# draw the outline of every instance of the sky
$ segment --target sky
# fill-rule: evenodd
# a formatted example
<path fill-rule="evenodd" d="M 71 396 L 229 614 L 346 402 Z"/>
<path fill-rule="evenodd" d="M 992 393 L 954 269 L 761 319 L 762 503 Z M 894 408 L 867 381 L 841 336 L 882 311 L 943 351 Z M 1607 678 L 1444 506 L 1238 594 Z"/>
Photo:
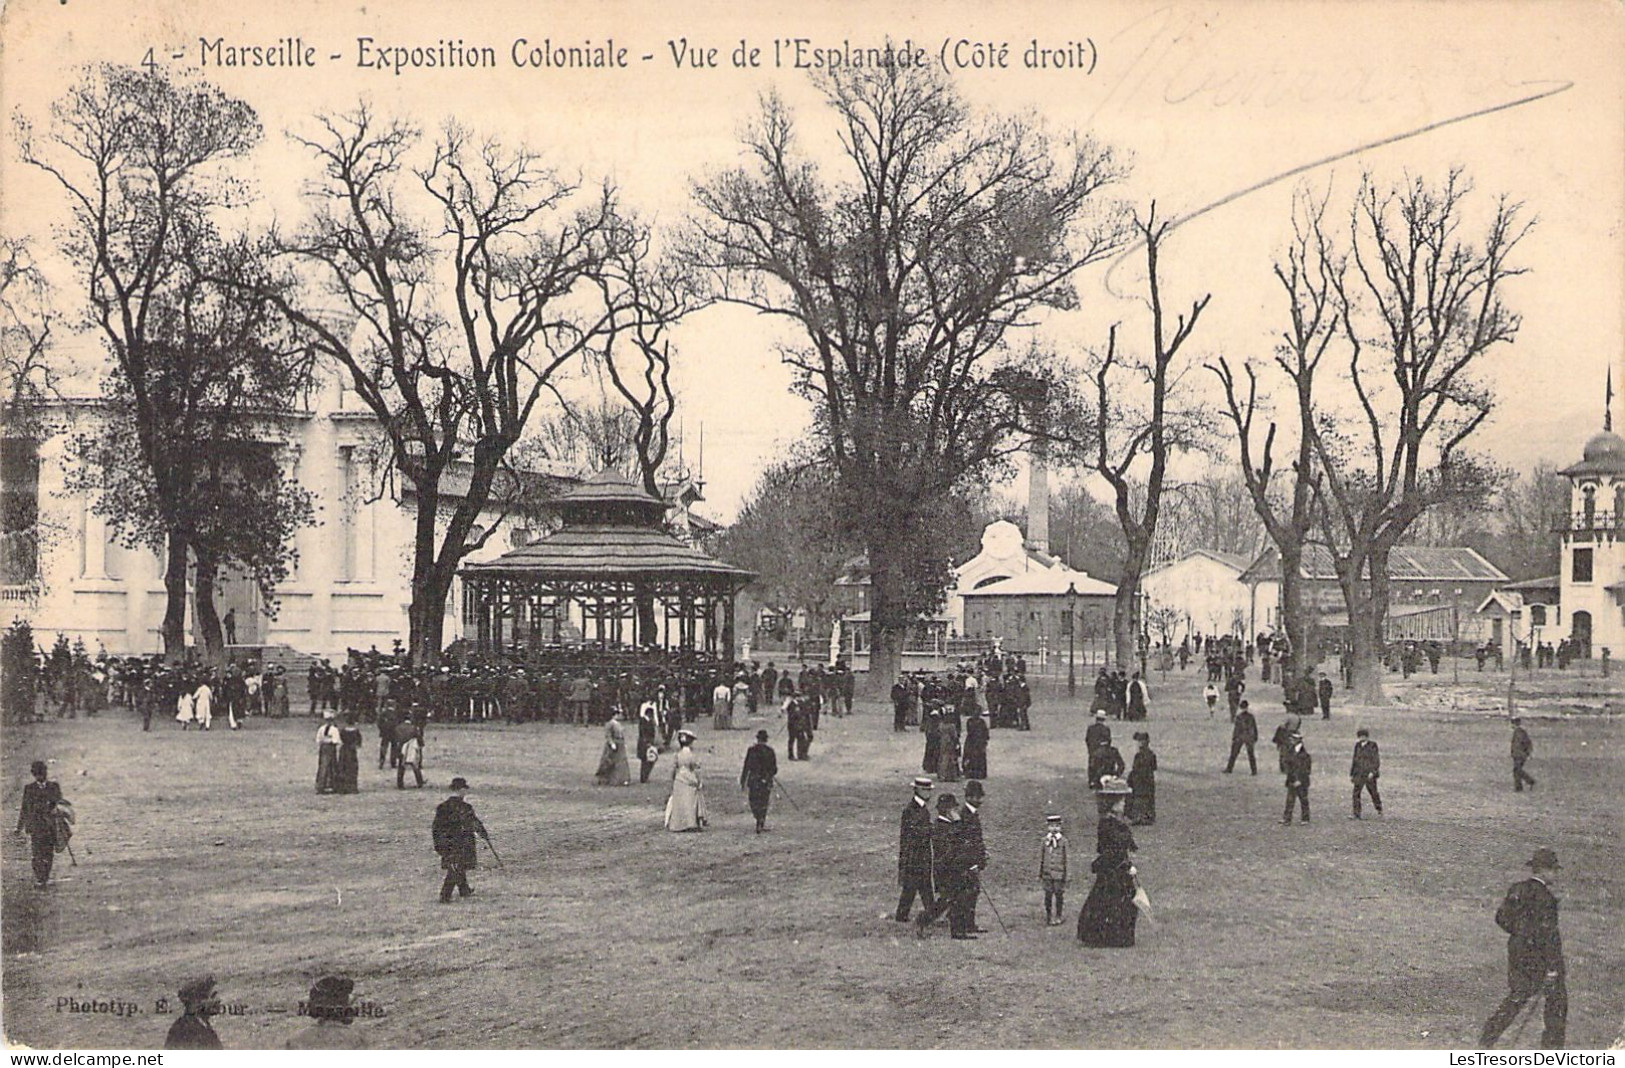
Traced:
<path fill-rule="evenodd" d="M 1301 183 L 1344 204 L 1365 170 L 1386 184 L 1464 167 L 1476 185 L 1475 211 L 1506 194 L 1537 216 L 1506 298 L 1524 319 L 1515 345 L 1496 350 L 1485 370 L 1500 402 L 1477 444 L 1501 463 L 1519 470 L 1541 460 L 1570 462 L 1601 423 L 1604 372 L 1625 354 L 1625 16 L 1617 3 L 989 3 L 681 4 L 390 3 L 294 0 L 274 5 L 11 0 L 1 17 L 0 105 L 39 119 L 84 63 L 166 60 L 197 71 L 258 109 L 268 135 L 250 166 L 262 199 L 243 224 L 294 223 L 307 209 L 298 192 L 311 164 L 284 133 L 309 128 L 311 114 L 369 103 L 432 129 L 452 117 L 479 132 L 536 148 L 564 172 L 617 183 L 626 203 L 663 226 L 677 226 L 690 209 L 691 182 L 739 160 L 738 134 L 766 90 L 783 94 L 816 146 L 829 144 L 828 121 L 804 71 L 773 66 L 774 42 L 869 46 L 906 38 L 949 67 L 974 108 L 1035 114 L 1057 135 L 1077 130 L 1132 156 L 1133 170 L 1115 194 L 1179 222 L 1163 250 L 1164 300 L 1179 305 L 1213 295 L 1191 349 L 1195 357 L 1267 358 L 1283 315 L 1271 268 L 1287 237 L 1292 194 Z M 702 425 L 708 515 L 729 521 L 763 467 L 806 437 L 810 416 L 777 352 L 793 335 L 740 308 L 720 307 L 698 314 L 675 335 L 685 460 L 697 467 Z M 1079 276 L 1080 310 L 1045 326 L 1042 342 L 1077 353 L 1122 321 L 1125 338 L 1143 334 L 1139 263 L 1130 256 Z M 0 162 L 0 231 L 31 236 L 46 250 L 64 213 L 61 195 L 39 172 L 19 164 L 9 128 Z M 388 47 L 491 46 L 500 61 L 494 69 L 371 69 L 360 66 L 364 37 L 371 56 Z M 516 40 L 626 48 L 626 68 L 571 70 L 514 66 Z M 220 67 L 199 42 L 272 47 L 289 38 L 315 51 L 310 68 Z M 1028 69 L 1023 54 L 1032 45 L 1088 56 L 1091 69 Z M 49 266 L 61 293 L 83 285 L 60 261 Z M 732 52 L 761 48 L 761 67 L 734 67 Z M 997 60 L 1003 44 L 1006 66 L 970 66 L 979 55 Z M 688 65 L 714 48 L 717 67 Z"/>

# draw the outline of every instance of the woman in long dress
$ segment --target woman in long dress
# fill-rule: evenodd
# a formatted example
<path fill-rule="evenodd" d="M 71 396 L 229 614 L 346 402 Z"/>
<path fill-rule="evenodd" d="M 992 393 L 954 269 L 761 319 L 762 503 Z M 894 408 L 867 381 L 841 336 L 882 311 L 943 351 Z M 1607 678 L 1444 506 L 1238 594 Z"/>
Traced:
<path fill-rule="evenodd" d="M 732 728 L 732 703 L 733 691 L 724 680 L 719 682 L 713 691 L 713 728 L 717 730 L 728 730 Z"/>
<path fill-rule="evenodd" d="M 337 786 L 337 771 L 340 734 L 330 709 L 323 712 L 324 720 L 317 733 L 318 751 L 318 765 L 316 777 L 316 791 L 320 794 L 333 793 Z"/>
<path fill-rule="evenodd" d="M 980 714 L 967 718 L 962 753 L 962 768 L 965 778 L 982 780 L 987 778 L 987 754 L 990 735 L 986 720 Z"/>
<path fill-rule="evenodd" d="M 930 709 L 927 714 L 925 722 L 925 747 L 921 770 L 928 775 L 936 775 L 938 772 L 942 747 L 942 720 L 938 709 Z"/>
<path fill-rule="evenodd" d="M 944 719 L 939 725 L 939 732 L 941 739 L 938 763 L 938 775 L 943 782 L 958 782 L 961 777 L 961 768 L 960 764 L 961 752 L 959 734 L 952 723 Z"/>
<path fill-rule="evenodd" d="M 624 728 L 622 723 L 623 711 L 618 707 L 606 725 L 604 746 L 595 776 L 598 785 L 626 786 L 630 784 L 631 778 Z"/>
<path fill-rule="evenodd" d="M 1136 889 L 1136 871 L 1129 856 L 1137 848 L 1130 827 L 1123 815 L 1124 801 L 1131 791 L 1126 782 L 1117 776 L 1107 776 L 1097 792 L 1105 809 L 1100 816 L 1097 828 L 1097 855 L 1091 867 L 1096 879 L 1078 917 L 1077 938 L 1088 947 L 1130 947 L 1134 945 L 1137 910 L 1134 900 Z"/>
<path fill-rule="evenodd" d="M 696 735 L 688 729 L 682 729 L 677 732 L 678 748 L 675 758 L 671 793 L 665 811 L 664 829 L 675 832 L 703 830 L 706 824 L 706 815 L 699 761 L 692 748 Z"/>
<path fill-rule="evenodd" d="M 176 719 L 182 726 L 183 731 L 188 729 L 195 720 L 195 697 L 192 692 L 183 688 L 177 696 L 177 710 Z"/>
<path fill-rule="evenodd" d="M 357 714 L 351 713 L 346 716 L 346 725 L 339 730 L 339 749 L 337 758 L 335 792 L 343 794 L 353 794 L 358 792 L 359 750 L 363 740 L 363 735 L 357 724 Z"/>

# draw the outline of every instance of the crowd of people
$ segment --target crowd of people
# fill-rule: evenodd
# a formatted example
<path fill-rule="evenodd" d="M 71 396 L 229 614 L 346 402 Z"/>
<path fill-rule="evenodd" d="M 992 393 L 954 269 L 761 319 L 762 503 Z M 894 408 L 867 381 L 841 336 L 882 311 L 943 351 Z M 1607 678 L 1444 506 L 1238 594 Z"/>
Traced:
<path fill-rule="evenodd" d="M 629 786 L 634 757 L 644 783 L 663 754 L 670 754 L 671 784 L 661 823 L 670 832 L 700 832 L 711 824 L 694 720 L 709 715 L 713 731 L 756 725 L 777 703 L 788 737 L 788 759 L 805 761 L 822 717 L 852 714 L 854 677 L 844 662 L 783 668 L 685 655 L 667 658 L 581 650 L 521 664 L 456 657 L 435 668 L 413 668 L 402 655 L 352 651 L 341 669 L 319 660 L 310 673 L 311 708 L 322 716 L 317 732 L 316 790 L 342 795 L 357 792 L 365 721 L 378 727 L 378 766 L 395 768 L 398 789 L 410 772 L 420 788 L 427 725 L 499 718 L 518 723 L 604 724 L 604 741 L 594 779 L 603 786 Z M 974 940 L 990 855 L 980 816 L 988 798 L 990 728 L 1030 730 L 1031 694 L 1023 659 L 994 652 L 946 671 L 903 673 L 891 688 L 895 730 L 922 730 L 925 752 L 899 827 L 897 921 L 914 921 L 921 938 L 944 916 L 953 940 Z M 1093 881 L 1076 920 L 1076 938 L 1087 947 L 1134 946 L 1137 918 L 1151 914 L 1150 899 L 1138 876 L 1136 828 L 1155 826 L 1158 761 L 1146 723 L 1153 713 L 1152 691 L 1140 671 L 1101 670 L 1088 703 L 1086 777 L 1098 803 Z M 1282 824 L 1309 823 L 1313 760 L 1302 733 L 1302 716 L 1316 710 L 1329 719 L 1333 686 L 1325 675 L 1283 673 L 1284 648 L 1274 638 L 1252 645 L 1228 638 L 1204 644 L 1210 717 L 1222 685 L 1233 724 L 1227 774 L 1243 751 L 1255 776 L 1258 726 L 1246 697 L 1246 676 L 1256 654 L 1263 676 L 1281 684 L 1286 714 L 1271 738 L 1286 788 Z M 218 666 L 114 657 L 94 671 L 110 701 L 139 709 L 148 729 L 155 709 L 174 707 L 182 728 L 210 729 L 218 717 L 237 730 L 252 715 L 287 715 L 287 687 L 282 669 L 249 663 Z M 1484 1032 L 1499 1034 L 1507 1016 L 1540 990 L 1547 991 L 1548 1041 L 1562 1040 L 1561 950 L 1556 950 L 1557 980 L 1530 977 L 1554 959 L 1547 933 L 1527 934 L 1530 924 L 1556 924 L 1538 888 L 1515 888 L 1497 918 L 1522 942 L 1508 1000 Z M 468 800 L 469 781 L 457 776 L 435 814 L 433 840 L 444 873 L 440 901 L 471 896 L 480 840 L 491 839 Z M 40 762 L 23 796 L 17 831 L 31 837 L 36 881 L 45 886 L 53 857 L 72 832 L 72 808 Z M 1047 925 L 1062 924 L 1070 858 L 1061 814 L 1049 813 L 1037 851 Z M 759 834 L 765 831 L 780 768 L 769 730 L 757 729 L 738 777 Z M 1382 815 L 1380 751 L 1368 728 L 1356 730 L 1350 769 L 1351 819 L 1363 819 L 1366 800 Z M 1527 731 L 1514 718 L 1511 751 L 1515 790 L 1535 785 L 1526 768 L 1534 747 Z M 1111 720 L 1136 724 L 1131 762 L 1113 742 Z M 1535 884 L 1556 869 L 1555 857 L 1537 855 Z M 939 784 L 963 781 L 962 795 L 935 792 Z"/>

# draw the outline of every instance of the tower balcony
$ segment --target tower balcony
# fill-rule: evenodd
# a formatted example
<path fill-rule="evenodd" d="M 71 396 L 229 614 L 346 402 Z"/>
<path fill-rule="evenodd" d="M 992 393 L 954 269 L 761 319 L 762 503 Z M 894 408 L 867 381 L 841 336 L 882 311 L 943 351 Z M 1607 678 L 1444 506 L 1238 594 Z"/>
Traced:
<path fill-rule="evenodd" d="M 1560 521 L 1554 528 L 1554 532 L 1572 536 L 1577 540 L 1591 540 L 1598 534 L 1608 534 L 1616 536 L 1625 528 L 1625 516 L 1611 511 L 1598 510 L 1590 512 L 1575 512 L 1565 521 Z"/>

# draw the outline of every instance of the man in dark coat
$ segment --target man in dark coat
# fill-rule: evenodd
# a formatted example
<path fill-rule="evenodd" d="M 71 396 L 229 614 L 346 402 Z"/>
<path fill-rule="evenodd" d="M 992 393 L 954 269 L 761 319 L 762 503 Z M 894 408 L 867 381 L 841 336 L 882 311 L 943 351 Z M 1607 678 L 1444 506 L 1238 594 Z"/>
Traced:
<path fill-rule="evenodd" d="M 1014 699 L 1018 729 L 1024 731 L 1030 731 L 1030 709 L 1032 700 L 1029 686 L 1024 676 L 1018 676 L 1015 690 Z"/>
<path fill-rule="evenodd" d="M 740 778 L 740 789 L 748 791 L 749 807 L 756 821 L 756 833 L 763 833 L 770 803 L 772 789 L 777 773 L 776 754 L 768 743 L 769 736 L 767 730 L 757 730 L 756 743 L 747 750 Z"/>
<path fill-rule="evenodd" d="M 640 783 L 647 783 L 655 762 L 650 755 L 658 756 L 657 735 L 657 708 L 654 701 L 644 703 L 639 712 L 638 721 L 637 753 L 640 763 Z"/>
<path fill-rule="evenodd" d="M 1532 877 L 1513 885 L 1495 914 L 1496 923 L 1508 934 L 1508 995 L 1485 1024 L 1479 1045 L 1489 1049 L 1532 997 L 1544 993 L 1544 1024 L 1542 1048 L 1562 1049 L 1565 1043 L 1567 1004 L 1564 961 L 1559 924 L 1559 904 L 1554 892 L 1560 866 L 1552 849 L 1540 848 L 1526 865 L 1532 869 Z"/>
<path fill-rule="evenodd" d="M 1535 780 L 1523 769 L 1532 752 L 1532 741 L 1527 731 L 1523 728 L 1519 717 L 1513 717 L 1510 721 L 1512 725 L 1511 754 L 1515 791 L 1522 792 L 1526 782 L 1531 789 L 1536 785 Z"/>
<path fill-rule="evenodd" d="M 1226 695 L 1229 713 L 1232 721 L 1236 718 L 1246 686 L 1240 670 L 1233 672 L 1226 678 L 1224 688 Z"/>
<path fill-rule="evenodd" d="M 804 694 L 791 699 L 787 715 L 788 745 L 788 755 L 791 760 L 805 761 L 809 759 L 808 752 L 813 739 L 814 725 L 813 709 L 817 698 Z"/>
<path fill-rule="evenodd" d="M 477 835 L 490 841 L 485 828 L 465 798 L 470 786 L 463 777 L 455 777 L 450 784 L 451 795 L 437 807 L 433 824 L 433 838 L 436 851 L 446 872 L 440 895 L 440 903 L 450 903 L 453 888 L 464 898 L 474 893 L 467 881 L 467 872 L 477 867 Z"/>
<path fill-rule="evenodd" d="M 1286 780 L 1286 802 L 1282 823 L 1290 825 L 1294 799 L 1299 803 L 1301 823 L 1310 822 L 1309 807 L 1309 790 L 1312 766 L 1312 757 L 1303 744 L 1302 735 L 1294 731 L 1289 738 L 1290 745 L 1283 758 Z"/>
<path fill-rule="evenodd" d="M 395 768 L 398 764 L 400 756 L 400 743 L 396 737 L 396 729 L 400 721 L 400 713 L 395 702 L 386 698 L 379 706 L 376 723 L 379 737 L 378 766 L 380 770 L 384 769 L 386 760 L 390 768 Z"/>
<path fill-rule="evenodd" d="M 773 661 L 769 661 L 767 667 L 761 672 L 760 679 L 761 692 L 765 701 L 769 703 L 773 703 L 778 692 L 777 688 L 779 673 Z"/>
<path fill-rule="evenodd" d="M 909 695 L 909 689 L 900 675 L 891 688 L 890 697 L 894 707 L 894 732 L 901 732 L 906 729 Z"/>
<path fill-rule="evenodd" d="M 1356 819 L 1362 818 L 1362 792 L 1368 792 L 1379 816 L 1383 810 L 1377 783 L 1380 773 L 1380 752 L 1377 744 L 1369 738 L 1369 729 L 1361 728 L 1357 732 L 1357 741 L 1354 749 L 1350 775 L 1353 786 L 1352 817 Z"/>
<path fill-rule="evenodd" d="M 1094 722 L 1087 728 L 1085 739 L 1086 749 L 1091 752 L 1099 746 L 1108 742 L 1111 736 L 1109 727 L 1106 723 L 1106 712 L 1102 708 L 1094 712 Z"/>
<path fill-rule="evenodd" d="M 1132 792 L 1127 801 L 1126 817 L 1131 825 L 1150 825 L 1155 823 L 1155 773 L 1157 769 L 1157 758 L 1151 747 L 1148 732 L 1141 731 L 1134 734 L 1134 739 L 1138 745 L 1127 780 Z"/>
<path fill-rule="evenodd" d="M 922 776 L 913 780 L 913 796 L 902 812 L 898 864 L 901 892 L 895 916 L 896 922 L 907 922 L 917 893 L 927 913 L 933 907 L 931 840 L 934 820 L 928 803 L 934 786 L 930 778 Z"/>
<path fill-rule="evenodd" d="M 973 858 L 967 845 L 960 811 L 953 794 L 946 794 L 937 799 L 937 815 L 931 829 L 930 842 L 932 876 L 935 888 L 935 900 L 916 920 L 918 937 L 924 938 L 928 935 L 931 924 L 946 911 L 949 919 L 951 935 L 954 940 L 975 940 L 967 906 L 973 874 Z"/>
<path fill-rule="evenodd" d="M 1098 789 L 1102 777 L 1109 775 L 1121 775 L 1124 766 L 1121 754 L 1112 744 L 1110 731 L 1097 712 L 1097 722 L 1091 726 L 1086 734 L 1086 743 L 1088 747 L 1087 779 L 1091 789 Z"/>
<path fill-rule="evenodd" d="M 178 992 L 184 1011 L 170 1026 L 164 1044 L 164 1049 L 223 1050 L 222 1042 L 209 1021 L 209 1017 L 220 1012 L 221 1004 L 216 994 L 215 980 L 210 976 L 193 980 L 182 986 Z"/>
<path fill-rule="evenodd" d="M 1331 706 L 1334 690 L 1333 684 L 1325 672 L 1321 672 L 1316 688 L 1316 693 L 1322 719 L 1330 719 Z"/>
<path fill-rule="evenodd" d="M 56 839 L 55 809 L 63 797 L 59 784 L 48 779 L 48 767 L 44 761 L 34 761 L 30 767 L 34 781 L 24 785 L 16 833 L 28 835 L 31 845 L 32 868 L 37 885 L 42 888 L 48 883 L 53 865 Z"/>
<path fill-rule="evenodd" d="M 972 779 L 966 783 L 964 804 L 960 807 L 960 821 L 961 843 L 966 868 L 963 907 L 967 930 L 971 933 L 987 933 L 976 923 L 976 910 L 980 892 L 980 876 L 989 863 L 979 811 L 983 804 L 985 794 L 982 782 Z"/>
<path fill-rule="evenodd" d="M 966 779 L 985 779 L 988 775 L 987 756 L 990 733 L 986 718 L 980 715 L 972 715 L 967 719 L 962 750 L 962 770 Z"/>
<path fill-rule="evenodd" d="M 1257 775 L 1257 766 L 1255 748 L 1258 738 L 1258 730 L 1255 718 L 1251 712 L 1248 701 L 1242 700 L 1233 720 L 1232 740 L 1228 763 L 1225 769 L 1226 774 L 1233 772 L 1236 758 L 1245 747 L 1252 775 Z"/>

